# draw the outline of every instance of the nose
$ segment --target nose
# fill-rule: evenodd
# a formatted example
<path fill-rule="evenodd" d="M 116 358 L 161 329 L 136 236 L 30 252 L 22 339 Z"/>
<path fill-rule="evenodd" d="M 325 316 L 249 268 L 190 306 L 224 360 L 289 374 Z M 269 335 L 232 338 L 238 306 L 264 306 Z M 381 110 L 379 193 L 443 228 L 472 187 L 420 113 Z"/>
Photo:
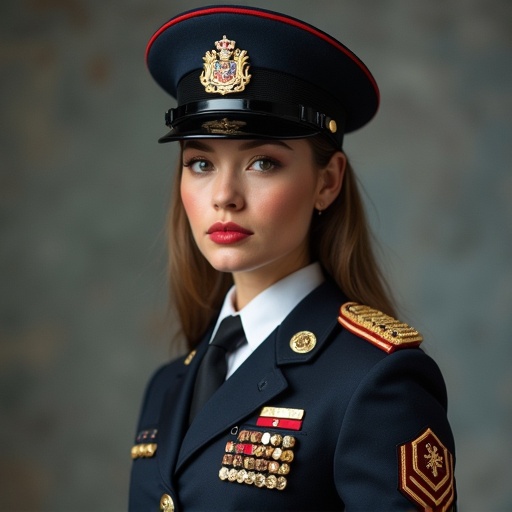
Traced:
<path fill-rule="evenodd" d="M 236 210 L 242 209 L 244 205 L 242 186 L 240 178 L 234 170 L 219 170 L 216 176 L 213 184 L 212 199 L 213 207 L 217 210 L 223 209 Z"/>

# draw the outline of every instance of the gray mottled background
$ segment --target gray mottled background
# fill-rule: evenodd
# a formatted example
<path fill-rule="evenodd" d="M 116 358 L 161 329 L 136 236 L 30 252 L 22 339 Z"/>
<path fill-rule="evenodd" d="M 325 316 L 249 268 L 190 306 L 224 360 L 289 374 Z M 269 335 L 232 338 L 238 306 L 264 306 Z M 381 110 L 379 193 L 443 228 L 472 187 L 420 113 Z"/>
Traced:
<path fill-rule="evenodd" d="M 133 431 L 144 386 L 152 370 L 171 355 L 167 338 L 172 323 L 166 312 L 165 253 L 163 227 L 176 148 L 154 142 L 164 131 L 163 112 L 173 104 L 148 76 L 142 57 L 147 39 L 158 26 L 177 12 L 200 5 L 198 1 L 130 0 L 2 0 L 0 7 L 0 249 L 0 343 L 0 509 L 40 511 L 120 511 L 125 508 Z M 449 385 L 451 422 L 458 442 L 458 480 L 461 511 L 512 511 L 511 463 L 512 401 L 512 320 L 512 2 L 508 0 L 285 0 L 252 2 L 306 19 L 342 40 L 368 63 L 382 89 L 382 106 L 376 119 L 365 129 L 346 138 L 346 149 L 367 191 L 370 219 L 381 242 L 383 259 L 400 302 L 402 317 L 424 333 L 427 349 L 438 361 Z"/>

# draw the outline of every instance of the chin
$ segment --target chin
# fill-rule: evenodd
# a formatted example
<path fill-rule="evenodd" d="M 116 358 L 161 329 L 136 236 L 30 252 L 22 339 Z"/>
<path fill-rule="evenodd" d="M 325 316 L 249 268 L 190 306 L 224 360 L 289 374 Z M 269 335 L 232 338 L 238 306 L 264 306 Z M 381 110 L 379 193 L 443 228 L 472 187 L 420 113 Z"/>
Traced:
<path fill-rule="evenodd" d="M 222 260 L 215 258 L 206 258 L 212 267 L 216 270 L 220 272 L 230 273 L 235 272 L 242 270 L 244 266 L 239 262 L 237 262 L 223 258 Z"/>
<path fill-rule="evenodd" d="M 254 262 L 244 261 L 239 258 L 206 258 L 212 267 L 219 272 L 230 273 L 249 271 L 253 270 L 259 266 Z"/>
<path fill-rule="evenodd" d="M 220 272 L 227 273 L 234 273 L 247 271 L 252 269 L 245 267 L 247 266 L 240 265 L 236 265 L 224 264 L 220 265 L 212 264 L 210 263 L 214 269 Z"/>

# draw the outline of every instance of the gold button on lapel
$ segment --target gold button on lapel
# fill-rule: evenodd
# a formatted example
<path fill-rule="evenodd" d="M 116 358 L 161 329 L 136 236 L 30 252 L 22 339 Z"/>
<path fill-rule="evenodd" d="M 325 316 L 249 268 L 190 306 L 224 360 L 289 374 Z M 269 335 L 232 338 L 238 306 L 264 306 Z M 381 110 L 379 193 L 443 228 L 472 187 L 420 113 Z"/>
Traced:
<path fill-rule="evenodd" d="M 174 512 L 175 509 L 174 502 L 171 496 L 167 494 L 163 494 L 160 501 L 160 511 L 163 512 Z"/>
<path fill-rule="evenodd" d="M 302 331 L 297 333 L 291 338 L 290 342 L 290 346 L 293 351 L 297 353 L 307 353 L 311 351 L 315 347 L 316 343 L 316 336 L 312 333 L 308 331 Z"/>

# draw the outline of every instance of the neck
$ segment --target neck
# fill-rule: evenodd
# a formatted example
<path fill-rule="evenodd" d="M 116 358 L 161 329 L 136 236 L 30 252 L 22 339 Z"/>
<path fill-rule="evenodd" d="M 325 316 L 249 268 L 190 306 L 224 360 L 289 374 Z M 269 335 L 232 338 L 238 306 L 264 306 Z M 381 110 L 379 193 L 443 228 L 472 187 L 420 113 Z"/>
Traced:
<path fill-rule="evenodd" d="M 276 262 L 270 269 L 267 265 L 265 268 L 248 271 L 233 273 L 233 278 L 235 285 L 236 291 L 234 307 L 238 311 L 244 307 L 259 294 L 282 279 L 306 266 L 310 263 L 309 256 L 306 258 L 301 258 L 293 263 L 288 260 L 280 263 Z"/>

